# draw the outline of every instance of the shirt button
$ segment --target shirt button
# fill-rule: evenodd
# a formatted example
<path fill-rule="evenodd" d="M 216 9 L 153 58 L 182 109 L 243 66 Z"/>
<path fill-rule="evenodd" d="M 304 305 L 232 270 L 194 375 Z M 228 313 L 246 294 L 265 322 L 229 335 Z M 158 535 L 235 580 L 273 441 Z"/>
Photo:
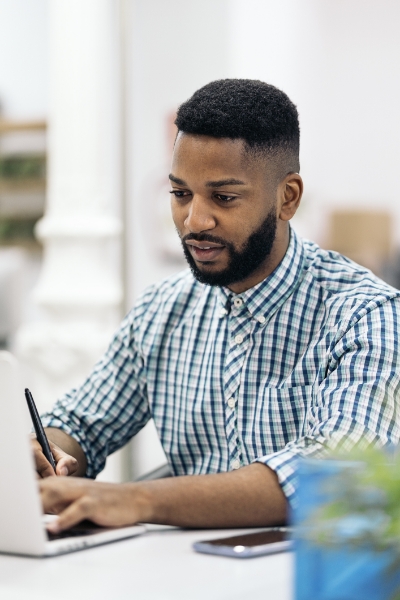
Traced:
<path fill-rule="evenodd" d="M 266 319 L 264 316 L 261 316 L 257 318 L 257 321 L 261 324 L 265 323 Z"/>
<path fill-rule="evenodd" d="M 220 315 L 219 313 L 220 318 L 222 318 L 226 316 L 227 312 L 228 311 L 224 308 L 223 307 L 220 311 Z"/>
<path fill-rule="evenodd" d="M 232 461 L 232 467 L 235 471 L 236 470 L 240 468 L 240 461 L 237 459 L 236 459 Z"/>
<path fill-rule="evenodd" d="M 228 401 L 228 406 L 232 409 L 234 408 L 236 403 L 234 398 L 229 398 Z"/>
<path fill-rule="evenodd" d="M 234 301 L 234 306 L 238 308 L 242 306 L 243 302 L 241 298 L 237 297 L 235 297 L 233 303 Z"/>
<path fill-rule="evenodd" d="M 236 335 L 234 339 L 235 343 L 237 344 L 241 344 L 243 341 L 243 336 L 241 335 Z"/>

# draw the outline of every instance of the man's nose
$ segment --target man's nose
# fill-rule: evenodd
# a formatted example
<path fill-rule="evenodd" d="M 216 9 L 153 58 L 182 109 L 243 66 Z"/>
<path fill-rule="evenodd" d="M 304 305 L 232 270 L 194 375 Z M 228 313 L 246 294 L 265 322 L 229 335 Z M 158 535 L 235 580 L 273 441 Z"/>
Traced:
<path fill-rule="evenodd" d="M 188 207 L 188 213 L 184 223 L 185 228 L 192 233 L 198 233 L 215 228 L 216 224 L 211 208 L 206 200 L 198 196 L 194 196 Z"/>

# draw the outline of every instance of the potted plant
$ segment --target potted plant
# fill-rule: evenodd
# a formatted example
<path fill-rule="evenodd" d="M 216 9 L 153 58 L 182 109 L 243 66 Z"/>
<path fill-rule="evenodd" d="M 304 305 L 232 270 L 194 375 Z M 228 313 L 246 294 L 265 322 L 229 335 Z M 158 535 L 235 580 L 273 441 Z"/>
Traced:
<path fill-rule="evenodd" d="M 294 517 L 296 525 L 296 600 L 400 600 L 400 456 L 394 452 L 370 448 L 322 460 L 304 460 L 299 467 L 300 482 L 297 506 Z"/>

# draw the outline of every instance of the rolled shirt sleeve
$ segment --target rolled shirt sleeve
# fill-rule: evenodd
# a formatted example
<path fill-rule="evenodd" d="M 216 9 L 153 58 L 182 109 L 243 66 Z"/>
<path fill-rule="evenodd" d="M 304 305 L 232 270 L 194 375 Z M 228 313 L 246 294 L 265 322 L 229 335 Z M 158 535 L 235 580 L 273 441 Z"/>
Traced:
<path fill-rule="evenodd" d="M 306 412 L 305 436 L 287 444 L 282 450 L 263 457 L 257 458 L 255 462 L 262 462 L 275 471 L 287 499 L 294 505 L 296 501 L 297 478 L 296 473 L 298 460 L 302 457 L 322 457 L 339 446 L 348 450 L 361 441 L 367 444 L 397 444 L 399 439 L 399 422 L 400 359 L 398 350 L 400 305 L 398 297 L 381 303 L 371 302 L 358 311 L 346 326 L 340 328 L 332 343 L 326 365 L 326 376 L 320 378 L 313 387 L 309 405 Z"/>
<path fill-rule="evenodd" d="M 52 411 L 41 416 L 44 427 L 59 428 L 76 440 L 84 451 L 87 461 L 87 477 L 94 478 L 104 467 L 107 456 L 123 446 L 144 426 L 151 417 L 146 392 L 146 385 L 143 360 L 135 345 L 133 325 L 133 310 L 125 319 L 112 340 L 106 353 L 94 368 L 91 374 L 79 389 L 73 389 L 56 402 Z"/>

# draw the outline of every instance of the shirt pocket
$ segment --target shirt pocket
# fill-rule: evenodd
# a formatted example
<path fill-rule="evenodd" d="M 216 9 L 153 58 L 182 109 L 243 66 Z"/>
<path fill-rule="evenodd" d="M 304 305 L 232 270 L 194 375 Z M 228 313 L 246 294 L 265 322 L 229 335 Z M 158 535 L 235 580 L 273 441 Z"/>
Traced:
<path fill-rule="evenodd" d="M 245 451 L 250 462 L 256 458 L 281 450 L 290 442 L 298 439 L 305 435 L 307 428 L 308 416 L 312 403 L 315 387 L 311 385 L 291 387 L 265 387 L 259 394 L 253 407 L 244 405 L 241 416 L 242 428 L 242 439 Z"/>

